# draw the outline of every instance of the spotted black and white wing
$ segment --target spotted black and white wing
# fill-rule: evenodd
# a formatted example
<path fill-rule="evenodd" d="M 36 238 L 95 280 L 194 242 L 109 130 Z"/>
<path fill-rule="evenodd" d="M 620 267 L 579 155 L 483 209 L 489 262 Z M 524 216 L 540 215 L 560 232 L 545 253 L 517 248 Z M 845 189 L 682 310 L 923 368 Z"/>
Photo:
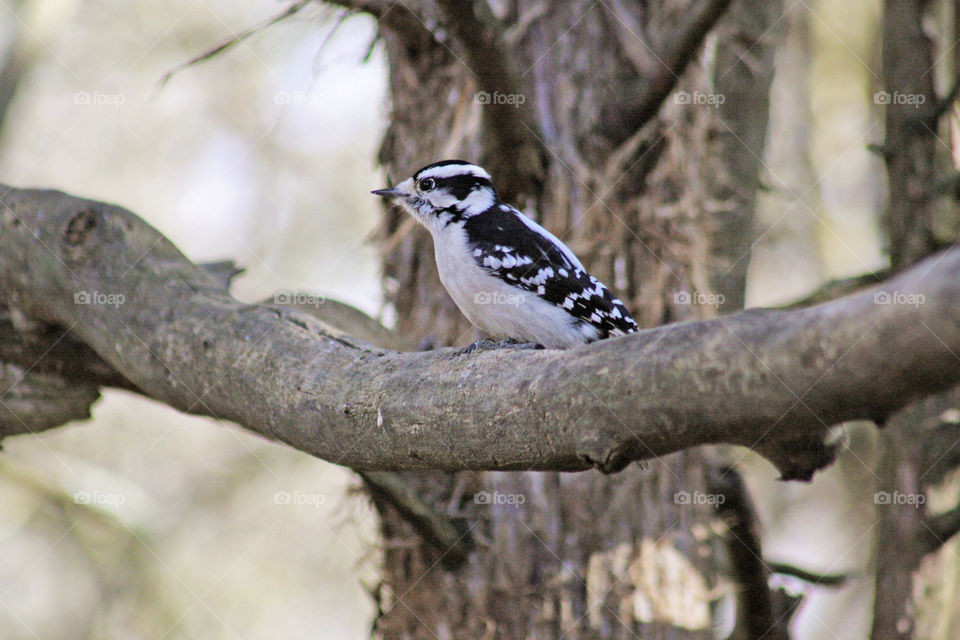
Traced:
<path fill-rule="evenodd" d="M 612 295 L 600 281 L 588 274 L 574 254 L 560 241 L 548 231 L 518 211 L 504 204 L 498 204 L 482 214 L 466 218 L 464 226 L 471 255 L 480 267 L 509 284 L 534 294 L 546 301 L 568 312 L 572 318 L 595 327 L 598 339 L 635 332 L 638 328 L 621 301 Z"/>

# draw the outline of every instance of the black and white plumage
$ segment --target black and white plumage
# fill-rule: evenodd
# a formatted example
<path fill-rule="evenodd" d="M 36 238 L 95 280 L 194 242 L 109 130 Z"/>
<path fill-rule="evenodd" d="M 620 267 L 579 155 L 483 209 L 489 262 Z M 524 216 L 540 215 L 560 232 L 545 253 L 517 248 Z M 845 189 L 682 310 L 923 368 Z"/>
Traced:
<path fill-rule="evenodd" d="M 372 192 L 396 201 L 432 234 L 441 282 L 465 316 L 475 325 L 492 336 L 537 343 L 549 348 L 566 348 L 604 338 L 637 332 L 637 325 L 624 306 L 600 281 L 588 274 L 576 256 L 555 236 L 518 210 L 500 201 L 488 173 L 479 166 L 460 160 L 446 160 L 426 166 L 395 187 Z"/>

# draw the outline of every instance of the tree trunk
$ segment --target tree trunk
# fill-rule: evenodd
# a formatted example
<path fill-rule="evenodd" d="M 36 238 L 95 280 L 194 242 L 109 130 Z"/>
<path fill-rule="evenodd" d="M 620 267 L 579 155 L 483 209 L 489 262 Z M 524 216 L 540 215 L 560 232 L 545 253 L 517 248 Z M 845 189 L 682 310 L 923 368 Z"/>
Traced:
<path fill-rule="evenodd" d="M 389 57 L 392 116 L 380 154 L 391 184 L 405 178 L 420 166 L 445 157 L 462 157 L 485 164 L 505 198 L 522 208 L 568 244 L 590 270 L 626 302 L 642 327 L 741 307 L 752 232 L 754 197 L 767 120 L 767 96 L 781 3 L 735 4 L 701 45 L 694 34 L 719 16 L 725 3 L 639 2 L 620 0 L 607 3 L 515 3 L 494 17 L 483 3 L 472 3 L 473 12 L 445 3 L 419 5 L 417 18 L 399 6 L 381 15 L 381 34 Z M 596 473 L 405 473 L 401 478 L 437 512 L 453 519 L 469 552 L 422 537 L 390 501 L 373 492 L 382 517 L 386 551 L 375 636 L 385 638 L 712 638 L 718 603 L 734 593 L 725 538 L 716 507 L 715 467 L 703 449 L 672 455 L 609 477 Z M 429 235 L 395 210 L 385 216 L 384 283 L 401 335 L 424 346 L 468 343 L 478 336 L 439 285 Z M 505 157 L 500 128 L 515 129 L 520 161 Z M 778 637 L 770 618 L 761 631 L 740 637 Z M 494 111 L 498 99 L 516 105 L 516 113 Z M 477 53 L 497 51 L 508 57 L 494 64 Z"/>
<path fill-rule="evenodd" d="M 955 202 L 936 197 L 936 162 L 938 133 L 942 112 L 953 108 L 956 91 L 945 101 L 938 98 L 934 85 L 936 61 L 935 43 L 924 29 L 929 0 L 888 0 L 884 3 L 882 71 L 886 134 L 883 149 L 886 162 L 889 197 L 885 218 L 892 271 L 903 270 L 942 246 L 957 242 L 958 211 Z M 876 545 L 877 568 L 875 604 L 871 638 L 879 640 L 931 637 L 928 632 L 950 613 L 932 610 L 922 602 L 936 592 L 928 587 L 937 571 L 917 572 L 926 556 L 939 550 L 956 528 L 938 529 L 927 502 L 931 489 L 943 479 L 944 471 L 934 472 L 937 466 L 952 470 L 958 461 L 947 462 L 933 448 L 942 444 L 940 433 L 955 438 L 958 434 L 957 426 L 939 418 L 960 405 L 960 391 L 956 390 L 917 403 L 890 418 L 881 436 L 883 453 L 878 473 Z M 957 50 L 952 33 L 945 38 L 946 48 Z"/>

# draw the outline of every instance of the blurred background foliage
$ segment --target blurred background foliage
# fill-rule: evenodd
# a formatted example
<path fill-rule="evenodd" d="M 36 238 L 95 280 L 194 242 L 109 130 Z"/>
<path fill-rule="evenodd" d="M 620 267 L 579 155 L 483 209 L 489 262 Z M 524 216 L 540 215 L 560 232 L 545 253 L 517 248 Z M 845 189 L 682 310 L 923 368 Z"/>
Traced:
<path fill-rule="evenodd" d="M 361 15 L 339 23 L 340 13 L 317 4 L 222 55 L 173 75 L 163 87 L 157 83 L 164 73 L 286 7 L 274 1 L 233 2 L 28 0 L 0 6 L 1 55 L 19 60 L 22 73 L 0 137 L 0 177 L 13 185 L 49 187 L 122 204 L 143 216 L 196 261 L 231 258 L 248 269 L 233 288 L 238 297 L 254 302 L 281 290 L 316 290 L 375 314 L 381 306 L 375 247 L 368 241 L 380 204 L 367 192 L 381 185 L 372 160 L 384 127 L 385 64 L 374 44 L 375 22 Z M 377 550 L 375 516 L 350 472 L 226 424 L 185 416 L 159 404 L 121 392 L 107 392 L 96 407 L 93 421 L 32 437 L 7 440 L 0 471 L 0 638 L 359 638 L 367 635 L 374 608 L 366 589 L 375 582 Z"/>
<path fill-rule="evenodd" d="M 16 186 L 43 186 L 124 205 L 147 219 L 196 261 L 232 258 L 247 269 L 233 287 L 238 298 L 256 302 L 280 290 L 314 291 L 349 303 L 390 323 L 381 295 L 376 244 L 371 236 L 380 205 L 367 192 L 383 184 L 374 159 L 386 122 L 386 67 L 373 19 L 315 4 L 208 61 L 182 70 L 160 85 L 162 74 L 287 7 L 272 0 L 139 1 L 8 0 L 0 6 L 0 52 L 6 81 L 18 85 L 0 130 L 0 180 Z M 363 638 L 369 634 L 379 549 L 375 516 L 351 472 L 213 420 L 189 417 L 143 398 L 116 391 L 105 393 L 90 422 L 7 440 L 0 464 L 0 626 L 2 638 Z M 802 297 L 827 280 L 884 268 L 878 221 L 884 200 L 884 167 L 866 146 L 882 141 L 881 111 L 872 98 L 878 87 L 880 1 L 814 0 L 791 3 L 788 35 L 778 55 L 748 295 L 749 306 L 782 304 Z M 767 558 L 819 572 L 852 575 L 845 588 L 815 590 L 793 625 L 797 638 L 866 637 L 871 613 L 876 431 L 855 423 L 847 428 L 848 447 L 837 464 L 808 484 L 776 483 L 773 467 L 748 454 L 743 461 L 759 507 Z M 927 587 L 951 598 L 958 572 L 956 539 L 942 553 Z"/>

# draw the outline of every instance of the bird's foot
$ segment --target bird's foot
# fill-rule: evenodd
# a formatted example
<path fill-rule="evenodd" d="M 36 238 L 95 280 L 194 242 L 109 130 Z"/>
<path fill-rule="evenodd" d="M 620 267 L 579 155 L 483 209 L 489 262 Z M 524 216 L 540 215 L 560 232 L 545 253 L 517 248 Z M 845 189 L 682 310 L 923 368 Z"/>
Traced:
<path fill-rule="evenodd" d="M 512 338 L 508 338 L 499 341 L 495 341 L 488 339 L 483 339 L 475 342 L 460 351 L 457 355 L 466 355 L 478 351 L 494 350 L 504 348 L 521 349 L 525 350 L 532 349 L 544 349 L 542 345 L 531 342 L 521 342 Z"/>

